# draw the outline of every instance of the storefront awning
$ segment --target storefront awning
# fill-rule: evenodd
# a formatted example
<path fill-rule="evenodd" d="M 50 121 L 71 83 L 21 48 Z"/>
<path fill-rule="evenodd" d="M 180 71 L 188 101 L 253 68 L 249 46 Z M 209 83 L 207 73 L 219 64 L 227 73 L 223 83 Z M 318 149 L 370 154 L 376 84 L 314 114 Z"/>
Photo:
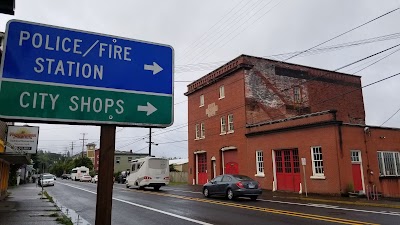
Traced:
<path fill-rule="evenodd" d="M 30 157 L 27 156 L 29 155 L 17 154 L 0 154 L 0 159 L 2 159 L 6 161 L 11 164 L 22 164 L 20 165 L 26 164 L 30 164 Z"/>

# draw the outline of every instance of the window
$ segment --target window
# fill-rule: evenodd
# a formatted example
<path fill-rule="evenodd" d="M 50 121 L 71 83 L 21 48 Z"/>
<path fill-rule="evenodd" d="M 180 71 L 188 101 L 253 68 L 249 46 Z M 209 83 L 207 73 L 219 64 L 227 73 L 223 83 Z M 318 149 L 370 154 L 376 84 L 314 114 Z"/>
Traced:
<path fill-rule="evenodd" d="M 200 107 L 204 106 L 204 95 L 200 95 Z"/>
<path fill-rule="evenodd" d="M 384 151 L 378 151 L 377 154 L 378 161 L 380 173 L 380 176 L 400 176 L 400 153 L 398 152 Z"/>
<path fill-rule="evenodd" d="M 224 177 L 223 175 L 222 182 L 228 182 L 232 181 L 232 177 L 228 176 L 225 175 Z"/>
<path fill-rule="evenodd" d="M 350 151 L 351 155 L 351 162 L 361 162 L 360 155 L 360 151 L 356 150 L 352 150 Z"/>
<path fill-rule="evenodd" d="M 200 137 L 200 129 L 199 124 L 196 124 L 195 127 L 196 131 L 195 135 L 195 139 L 198 140 Z"/>
<path fill-rule="evenodd" d="M 119 164 L 120 162 L 120 157 L 116 157 L 116 163 Z"/>
<path fill-rule="evenodd" d="M 221 117 L 220 121 L 221 129 L 221 134 L 225 134 L 226 132 L 226 121 L 225 117 Z"/>
<path fill-rule="evenodd" d="M 204 123 L 201 123 L 201 138 L 205 138 L 205 128 Z"/>
<path fill-rule="evenodd" d="M 264 168 L 263 155 L 263 151 L 256 151 L 256 160 L 257 174 L 255 175 L 264 175 Z"/>
<path fill-rule="evenodd" d="M 132 161 L 132 157 L 128 157 L 128 162 L 131 162 Z"/>
<path fill-rule="evenodd" d="M 219 99 L 223 99 L 225 97 L 224 86 L 220 86 L 219 91 Z"/>
<path fill-rule="evenodd" d="M 312 159 L 313 177 L 320 177 L 324 178 L 324 171 L 322 153 L 322 148 L 320 147 L 312 147 L 311 150 Z"/>
<path fill-rule="evenodd" d="M 234 131 L 233 116 L 233 114 L 229 114 L 231 115 L 228 115 L 228 133 L 230 133 Z"/>
<path fill-rule="evenodd" d="M 211 182 L 221 182 L 222 181 L 222 177 L 224 176 L 218 176 L 214 178 Z"/>
<path fill-rule="evenodd" d="M 294 87 L 294 102 L 297 103 L 301 103 L 301 94 L 300 87 Z"/>

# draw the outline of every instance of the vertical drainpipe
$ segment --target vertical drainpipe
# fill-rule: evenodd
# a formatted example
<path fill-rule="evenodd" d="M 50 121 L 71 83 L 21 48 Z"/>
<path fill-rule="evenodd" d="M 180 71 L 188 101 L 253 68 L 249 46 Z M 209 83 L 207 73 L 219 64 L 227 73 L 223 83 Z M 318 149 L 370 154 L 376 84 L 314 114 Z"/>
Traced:
<path fill-rule="evenodd" d="M 342 184 L 341 186 L 342 181 L 340 165 L 340 160 L 344 159 L 343 158 L 343 146 L 342 129 L 342 123 L 341 121 L 337 121 L 336 110 L 332 110 L 333 116 L 333 120 L 338 122 L 337 125 L 338 130 L 339 146 L 339 152 L 337 152 L 337 161 L 339 180 L 339 188 L 341 194 L 342 192 Z M 340 152 L 340 156 L 339 154 Z"/>

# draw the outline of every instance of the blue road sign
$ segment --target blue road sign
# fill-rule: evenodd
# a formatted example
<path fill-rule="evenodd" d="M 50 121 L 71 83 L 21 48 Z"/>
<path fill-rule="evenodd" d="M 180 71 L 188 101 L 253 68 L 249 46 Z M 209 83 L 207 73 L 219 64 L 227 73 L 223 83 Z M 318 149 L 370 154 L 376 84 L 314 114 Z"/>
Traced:
<path fill-rule="evenodd" d="M 173 48 L 170 46 L 87 32 L 33 23 L 24 21 L 12 20 L 7 24 L 7 44 L 4 62 L 3 78 L 10 78 L 43 82 L 60 83 L 68 85 L 76 85 L 123 90 L 167 94 L 173 94 Z"/>
<path fill-rule="evenodd" d="M 173 68 L 174 52 L 171 46 L 76 30 L 16 20 L 11 20 L 7 25 L 5 40 L 5 49 L 3 54 L 0 77 L 0 101 L 8 107 L 0 107 L 0 118 L 15 121 L 42 121 L 50 123 L 98 124 L 112 124 L 122 126 L 166 127 L 173 124 Z"/>

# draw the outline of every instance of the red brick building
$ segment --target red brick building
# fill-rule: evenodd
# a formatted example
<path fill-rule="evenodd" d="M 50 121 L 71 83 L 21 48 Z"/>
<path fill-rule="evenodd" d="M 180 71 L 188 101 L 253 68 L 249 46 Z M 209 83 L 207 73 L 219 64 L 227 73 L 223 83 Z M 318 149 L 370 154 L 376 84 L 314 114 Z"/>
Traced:
<path fill-rule="evenodd" d="M 400 129 L 365 126 L 365 114 L 360 77 L 341 73 L 249 56 L 242 55 L 189 85 L 187 90 L 189 115 L 189 183 L 203 184 L 217 175 L 225 173 L 236 173 L 245 174 L 258 180 L 265 189 L 298 192 L 305 191 L 305 178 L 308 192 L 315 193 L 338 194 L 347 192 L 352 189 L 366 193 L 370 189 L 375 188 L 385 196 L 400 197 Z"/>

